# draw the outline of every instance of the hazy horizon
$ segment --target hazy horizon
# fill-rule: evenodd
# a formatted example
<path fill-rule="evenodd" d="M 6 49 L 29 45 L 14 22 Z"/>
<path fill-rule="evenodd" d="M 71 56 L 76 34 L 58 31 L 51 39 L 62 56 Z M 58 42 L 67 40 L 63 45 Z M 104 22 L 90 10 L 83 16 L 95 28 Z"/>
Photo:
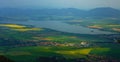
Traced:
<path fill-rule="evenodd" d="M 59 8 L 57 9 L 62 8 L 74 8 L 83 9 L 87 10 L 100 7 L 109 7 L 117 9 L 120 9 L 119 5 L 120 6 L 119 2 L 120 4 L 120 0 L 90 0 L 92 1 L 88 0 L 49 0 L 51 1 L 47 0 L 0 0 L 0 8 L 30 8 L 34 9 L 49 8 Z"/>

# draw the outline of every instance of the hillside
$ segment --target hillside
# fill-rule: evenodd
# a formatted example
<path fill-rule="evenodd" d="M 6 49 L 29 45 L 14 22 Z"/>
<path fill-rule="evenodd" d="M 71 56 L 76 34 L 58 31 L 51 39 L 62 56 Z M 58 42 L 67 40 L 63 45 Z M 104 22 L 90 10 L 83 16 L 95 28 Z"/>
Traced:
<path fill-rule="evenodd" d="M 35 15 L 44 16 L 48 15 L 47 16 L 55 15 L 53 16 L 72 16 L 87 17 L 120 17 L 120 10 L 108 7 L 105 7 L 101 8 L 97 8 L 89 10 L 88 11 L 74 8 L 70 8 L 58 9 L 22 9 L 10 8 L 6 8 L 0 9 L 0 16 L 34 16 Z"/>

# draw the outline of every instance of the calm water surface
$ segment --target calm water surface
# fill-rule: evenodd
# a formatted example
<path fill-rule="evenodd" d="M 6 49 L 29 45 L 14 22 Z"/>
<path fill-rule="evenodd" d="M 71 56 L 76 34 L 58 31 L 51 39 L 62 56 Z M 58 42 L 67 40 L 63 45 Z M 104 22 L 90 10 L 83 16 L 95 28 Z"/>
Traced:
<path fill-rule="evenodd" d="M 23 22 L 19 21 L 0 21 L 0 23 L 10 23 L 21 24 L 28 25 L 32 25 L 36 27 L 45 28 L 47 28 L 59 31 L 72 33 L 85 34 L 113 34 L 115 33 L 104 31 L 102 31 L 97 29 L 93 29 L 81 26 L 76 26 L 72 25 L 59 21 L 21 21 Z"/>

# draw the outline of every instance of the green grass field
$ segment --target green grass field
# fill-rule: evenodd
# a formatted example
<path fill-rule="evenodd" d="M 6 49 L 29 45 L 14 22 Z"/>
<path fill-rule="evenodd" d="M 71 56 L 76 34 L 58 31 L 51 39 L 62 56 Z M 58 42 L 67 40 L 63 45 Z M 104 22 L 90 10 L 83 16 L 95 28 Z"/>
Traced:
<path fill-rule="evenodd" d="M 0 55 L 3 55 L 12 60 L 16 62 L 36 62 L 36 59 L 40 57 L 46 57 L 57 56 L 61 56 L 67 58 L 69 60 L 78 58 L 82 58 L 89 59 L 87 56 L 87 55 L 91 55 L 102 56 L 111 57 L 117 59 L 119 59 L 120 57 L 120 47 L 119 49 L 120 44 L 92 44 L 93 46 L 86 47 L 82 46 L 84 47 L 76 46 L 81 44 L 81 42 L 89 42 L 93 43 L 95 42 L 112 41 L 112 40 L 105 37 L 103 37 L 103 35 L 82 35 L 77 34 L 63 33 L 56 31 L 50 31 L 49 29 L 37 30 L 28 30 L 26 31 L 12 30 L 17 27 L 17 30 L 19 27 L 19 29 L 23 28 L 28 29 L 28 27 L 14 24 L 10 25 L 0 26 L 0 43 L 2 43 L 6 45 L 0 46 Z M 41 46 L 41 44 L 39 45 L 30 46 L 22 42 L 31 42 L 35 44 L 41 42 L 53 42 L 65 44 L 77 44 L 74 46 L 56 46 L 52 45 Z M 10 28 L 5 29 L 1 29 L 7 27 L 9 26 Z M 32 27 L 29 27 L 29 29 L 32 29 Z M 9 43 L 11 44 L 15 44 L 13 45 L 9 45 Z M 5 44 L 8 42 L 8 45 Z M 15 26 L 15 27 L 12 26 L 16 25 Z M 117 26 L 119 25 L 114 25 Z M 19 43 L 20 41 L 20 45 Z M 18 45 L 20 46 L 17 46 Z"/>
<path fill-rule="evenodd" d="M 29 62 L 27 61 L 32 62 L 33 62 L 37 59 L 35 58 L 42 56 L 43 58 L 43 56 L 47 57 L 54 56 L 58 56 L 60 55 L 65 57 L 69 59 L 71 58 L 75 58 L 84 57 L 87 55 L 91 54 L 95 55 L 108 56 L 108 57 L 110 56 L 116 58 L 114 57 L 120 58 L 120 56 L 115 56 L 118 55 L 119 55 L 120 50 L 114 49 L 115 48 L 111 48 L 105 47 L 107 48 L 103 47 L 105 48 L 98 47 L 94 48 L 80 48 L 66 47 L 52 47 L 38 46 L 39 47 L 33 46 L 34 47 L 30 46 L 32 47 L 25 47 L 13 48 L 9 49 L 9 51 L 5 53 L 0 54 L 3 55 L 4 55 L 8 57 L 17 62 L 24 61 Z"/>

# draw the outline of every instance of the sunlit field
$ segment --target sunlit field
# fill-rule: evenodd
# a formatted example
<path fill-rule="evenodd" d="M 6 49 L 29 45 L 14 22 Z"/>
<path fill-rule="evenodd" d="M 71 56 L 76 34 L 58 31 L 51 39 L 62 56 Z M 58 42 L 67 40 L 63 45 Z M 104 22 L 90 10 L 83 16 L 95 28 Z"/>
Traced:
<path fill-rule="evenodd" d="M 0 24 L 0 26 L 7 27 L 13 30 L 24 32 L 27 31 L 32 31 L 43 30 L 42 28 L 29 28 L 25 26 L 14 24 Z"/>

